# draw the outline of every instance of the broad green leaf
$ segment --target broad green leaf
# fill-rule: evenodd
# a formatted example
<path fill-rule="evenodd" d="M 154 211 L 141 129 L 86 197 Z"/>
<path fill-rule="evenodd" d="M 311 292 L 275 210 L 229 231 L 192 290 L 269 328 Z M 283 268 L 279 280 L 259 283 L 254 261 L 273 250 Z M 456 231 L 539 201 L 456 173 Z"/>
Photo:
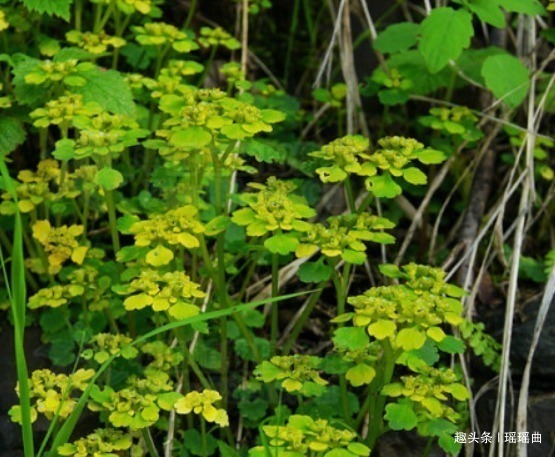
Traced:
<path fill-rule="evenodd" d="M 454 383 L 444 387 L 445 391 L 449 392 L 456 400 L 463 401 L 467 400 L 470 396 L 470 395 L 467 388 L 462 384 L 458 383 Z"/>
<path fill-rule="evenodd" d="M 3 157 L 11 152 L 25 140 L 26 134 L 19 121 L 13 117 L 1 116 L 0 119 L 0 157 Z"/>
<path fill-rule="evenodd" d="M 347 371 L 345 378 L 349 381 L 352 386 L 357 387 L 368 384 L 370 384 L 376 375 L 376 370 L 372 367 L 364 363 L 359 363 Z"/>
<path fill-rule="evenodd" d="M 451 354 L 455 354 L 464 353 L 465 349 L 465 345 L 463 341 L 453 336 L 449 335 L 440 341 L 437 345 L 440 350 L 447 353 Z"/>
<path fill-rule="evenodd" d="M 361 443 L 353 442 L 348 444 L 347 449 L 354 454 L 358 456 L 369 456 L 371 450 L 365 445 Z"/>
<path fill-rule="evenodd" d="M 114 70 L 102 70 L 96 69 L 79 72 L 79 76 L 85 80 L 85 84 L 81 87 L 73 87 L 72 92 L 82 94 L 85 102 L 97 102 L 102 108 L 115 114 L 119 114 L 131 116 L 135 116 L 135 106 L 130 88 L 120 73 Z"/>
<path fill-rule="evenodd" d="M 368 326 L 368 333 L 373 336 L 377 339 L 382 340 L 389 337 L 393 336 L 396 330 L 396 324 L 389 320 L 379 319 L 378 321 Z"/>
<path fill-rule="evenodd" d="M 492 92 L 497 99 L 501 99 L 511 108 L 515 108 L 519 106 L 525 98 L 528 92 L 530 84 L 530 76 L 529 71 L 519 59 L 511 55 L 505 54 L 488 57 L 485 61 L 482 68 L 482 72 L 486 85 Z"/>
<path fill-rule="evenodd" d="M 439 327 L 430 327 L 426 332 L 428 336 L 429 337 L 433 340 L 437 342 L 441 342 L 446 336 L 445 332 Z"/>
<path fill-rule="evenodd" d="M 396 341 L 397 345 L 406 350 L 417 349 L 421 348 L 424 344 L 426 340 L 426 336 L 423 332 L 418 330 L 415 328 L 405 328 L 400 331 L 397 336 Z"/>
<path fill-rule="evenodd" d="M 427 183 L 427 177 L 422 171 L 415 167 L 410 167 L 403 170 L 403 178 L 408 182 L 415 185 L 423 185 Z"/>
<path fill-rule="evenodd" d="M 438 444 L 443 450 L 451 455 L 458 455 L 462 448 L 462 443 L 456 442 L 452 434 L 444 434 L 439 437 Z"/>
<path fill-rule="evenodd" d="M 212 139 L 212 135 L 206 130 L 201 127 L 192 126 L 183 130 L 179 130 L 172 135 L 169 142 L 174 146 L 191 149 L 199 149 L 209 144 Z"/>
<path fill-rule="evenodd" d="M 124 179 L 122 174 L 118 171 L 109 167 L 105 167 L 98 171 L 94 179 L 95 183 L 107 190 L 113 190 L 118 188 Z"/>
<path fill-rule="evenodd" d="M 299 240 L 292 235 L 284 234 L 277 234 L 265 240 L 264 245 L 271 253 L 285 255 L 295 251 L 295 250 L 299 244 Z"/>
<path fill-rule="evenodd" d="M 146 256 L 146 260 L 147 264 L 151 265 L 156 267 L 166 265 L 171 262 L 174 257 L 173 252 L 160 244 L 156 247 L 148 252 Z"/>
<path fill-rule="evenodd" d="M 276 162 L 281 163 L 285 158 L 285 153 L 275 149 L 272 145 L 265 141 L 249 139 L 241 143 L 241 150 L 245 152 L 248 155 L 255 157 L 257 161 L 261 162 L 272 163 Z"/>
<path fill-rule="evenodd" d="M 373 43 L 374 49 L 383 53 L 395 53 L 407 50 L 416 44 L 419 31 L 420 31 L 420 25 L 410 22 L 401 22 L 403 23 L 394 24 L 388 27 L 383 32 L 379 33 Z"/>
<path fill-rule="evenodd" d="M 400 269 L 399 267 L 393 264 L 379 264 L 378 267 L 379 271 L 385 276 L 392 278 L 403 278 L 405 275 Z"/>
<path fill-rule="evenodd" d="M 417 160 L 424 164 L 438 164 L 443 162 L 447 158 L 443 152 L 436 150 L 427 148 L 422 150 L 417 153 Z"/>
<path fill-rule="evenodd" d="M 70 7 L 74 0 L 22 0 L 25 7 L 32 11 L 35 11 L 41 14 L 45 13 L 51 16 L 54 15 L 58 16 L 67 21 L 69 21 L 70 17 Z"/>
<path fill-rule="evenodd" d="M 422 34 L 418 49 L 424 58 L 428 68 L 431 73 L 437 73 L 447 65 L 450 60 L 457 60 L 463 50 L 469 47 L 471 39 L 474 34 L 471 15 L 466 10 L 458 10 L 448 7 L 442 7 L 433 10 L 430 14 L 422 23 Z"/>
<path fill-rule="evenodd" d="M 318 262 L 306 262 L 299 267 L 298 274 L 300 280 L 304 283 L 317 283 L 328 280 L 330 278 L 332 271 L 331 267 L 325 265 L 321 258 Z"/>
<path fill-rule="evenodd" d="M 369 343 L 369 338 L 367 333 L 363 327 L 343 327 L 335 330 L 333 340 L 335 346 L 342 349 L 355 350 L 363 349 L 367 347 Z"/>
<path fill-rule="evenodd" d="M 386 174 L 374 176 L 367 178 L 366 182 L 366 186 L 369 191 L 373 193 L 376 197 L 383 198 L 393 198 L 401 194 L 402 190 L 400 186 L 395 182 L 389 173 L 384 173 Z"/>
<path fill-rule="evenodd" d="M 500 9 L 499 0 L 469 0 L 468 5 L 469 9 L 478 16 L 480 20 L 498 28 L 504 28 L 506 24 L 504 12 Z"/>
<path fill-rule="evenodd" d="M 501 6 L 509 12 L 519 13 L 531 15 L 546 15 L 546 10 L 538 0 L 501 0 Z"/>
<path fill-rule="evenodd" d="M 396 430 L 412 430 L 418 423 L 418 419 L 409 401 L 401 402 L 388 404 L 385 409 L 386 411 L 385 417 L 391 429 Z"/>
<path fill-rule="evenodd" d="M 367 257 L 365 253 L 365 252 L 356 251 L 348 249 L 346 249 L 342 252 L 341 256 L 344 261 L 352 264 L 359 265 L 363 264 Z"/>

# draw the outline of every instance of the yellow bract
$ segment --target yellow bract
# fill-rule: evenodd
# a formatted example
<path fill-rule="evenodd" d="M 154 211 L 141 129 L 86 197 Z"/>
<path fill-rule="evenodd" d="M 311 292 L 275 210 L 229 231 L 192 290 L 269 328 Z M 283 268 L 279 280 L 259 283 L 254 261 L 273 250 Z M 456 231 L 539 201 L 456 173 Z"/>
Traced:
<path fill-rule="evenodd" d="M 194 391 L 177 400 L 174 406 L 178 414 L 188 414 L 192 412 L 195 414 L 200 415 L 208 422 L 214 422 L 223 427 L 228 426 L 229 422 L 227 412 L 223 409 L 219 409 L 213 406 L 213 403 L 222 399 L 221 395 L 217 391 L 206 389 L 201 392 Z"/>

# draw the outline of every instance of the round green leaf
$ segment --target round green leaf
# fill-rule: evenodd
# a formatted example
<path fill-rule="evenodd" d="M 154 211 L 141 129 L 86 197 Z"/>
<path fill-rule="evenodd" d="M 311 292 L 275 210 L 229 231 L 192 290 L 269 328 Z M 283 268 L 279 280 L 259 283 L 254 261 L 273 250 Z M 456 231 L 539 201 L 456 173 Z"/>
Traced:
<path fill-rule="evenodd" d="M 112 190 L 117 189 L 124 180 L 123 175 L 118 171 L 114 169 L 109 167 L 105 167 L 98 171 L 95 177 L 95 183 L 107 190 Z"/>

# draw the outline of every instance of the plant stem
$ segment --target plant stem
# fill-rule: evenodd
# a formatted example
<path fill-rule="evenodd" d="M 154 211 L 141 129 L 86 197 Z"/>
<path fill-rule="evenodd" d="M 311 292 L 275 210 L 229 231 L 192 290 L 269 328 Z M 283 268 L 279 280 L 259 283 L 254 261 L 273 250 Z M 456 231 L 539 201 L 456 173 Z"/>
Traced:
<path fill-rule="evenodd" d="M 351 182 L 350 177 L 347 177 L 345 181 L 345 188 L 347 196 L 347 200 L 350 213 L 353 214 L 357 212 L 356 207 L 354 193 Z"/>
<path fill-rule="evenodd" d="M 270 340 L 271 344 L 271 354 L 275 355 L 276 351 L 278 330 L 279 324 L 279 311 L 277 303 L 272 303 L 271 308 L 271 336 Z M 277 297 L 279 293 L 279 258 L 278 254 L 273 253 L 272 256 L 272 298 Z"/>
<path fill-rule="evenodd" d="M 113 248 L 114 252 L 114 256 L 119 252 L 120 248 L 119 233 L 118 234 L 116 215 L 116 209 L 113 191 L 103 188 L 108 209 L 109 224 L 112 241 Z"/>
<path fill-rule="evenodd" d="M 201 427 L 202 447 L 202 453 L 203 457 L 207 457 L 207 452 L 206 431 L 206 425 L 205 420 L 203 416 L 200 416 L 201 423 Z"/>

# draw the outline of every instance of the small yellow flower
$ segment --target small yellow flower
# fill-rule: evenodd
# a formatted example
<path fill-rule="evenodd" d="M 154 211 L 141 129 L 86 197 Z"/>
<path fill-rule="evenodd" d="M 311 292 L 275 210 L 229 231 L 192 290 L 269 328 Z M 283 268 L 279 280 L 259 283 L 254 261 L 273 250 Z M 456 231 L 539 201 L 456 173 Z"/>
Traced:
<path fill-rule="evenodd" d="M 109 46 L 117 49 L 122 47 L 127 43 L 122 37 L 116 37 L 108 35 L 104 32 L 97 34 L 89 32 L 82 32 L 75 30 L 66 33 L 66 39 L 71 43 L 77 44 L 78 46 L 91 53 L 97 55 L 106 52 Z"/>
<path fill-rule="evenodd" d="M 0 9 L 0 32 L 1 32 L 7 29 L 9 26 L 10 25 L 7 20 L 4 11 Z"/>
<path fill-rule="evenodd" d="M 221 395 L 217 391 L 206 389 L 201 392 L 194 391 L 187 394 L 183 397 L 177 400 L 174 406 L 178 414 L 188 414 L 192 412 L 203 417 L 206 421 L 211 423 L 214 422 L 221 427 L 225 427 L 229 425 L 229 422 L 227 412 L 223 409 L 217 408 L 212 404 L 222 399 Z"/>

